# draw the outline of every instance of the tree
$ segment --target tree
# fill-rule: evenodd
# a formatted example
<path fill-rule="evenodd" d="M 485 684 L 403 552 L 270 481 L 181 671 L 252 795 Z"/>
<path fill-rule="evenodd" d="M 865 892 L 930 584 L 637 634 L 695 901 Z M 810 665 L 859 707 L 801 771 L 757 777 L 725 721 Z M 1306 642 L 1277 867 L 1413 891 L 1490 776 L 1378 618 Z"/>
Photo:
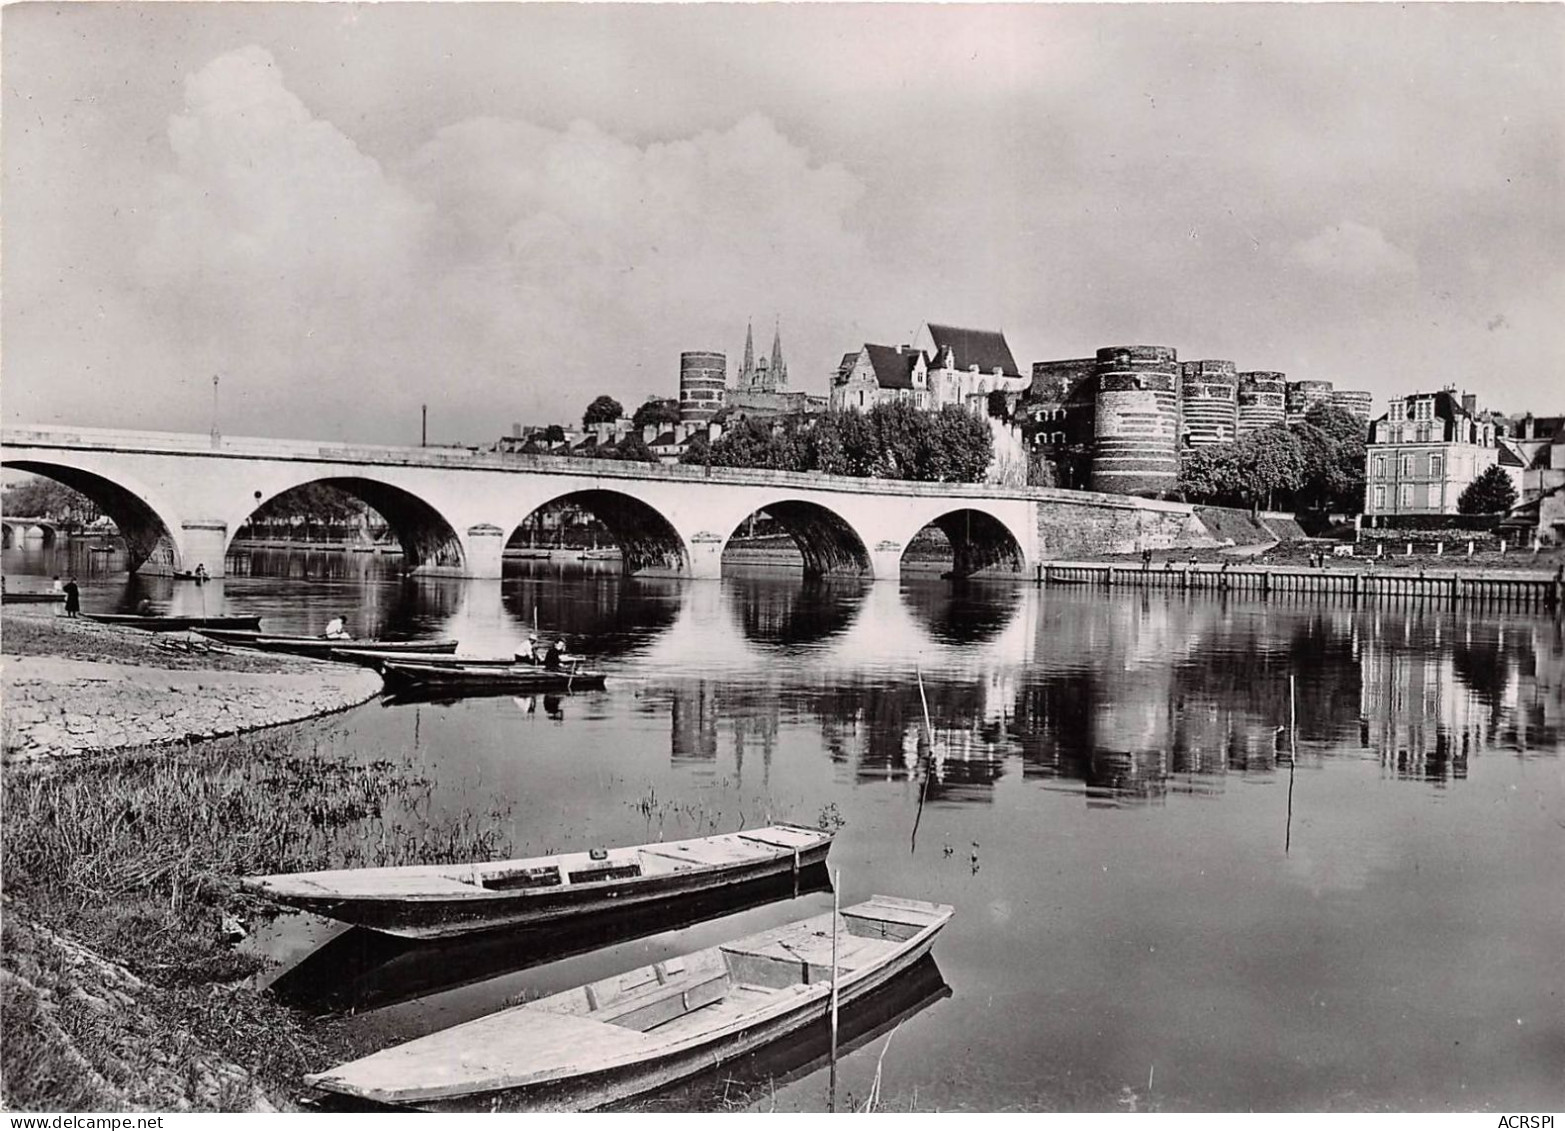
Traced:
<path fill-rule="evenodd" d="M 543 440 L 549 443 L 563 443 L 566 439 L 566 435 L 563 426 L 558 424 L 551 424 L 546 427 L 543 434 Z"/>
<path fill-rule="evenodd" d="M 1323 404 L 1314 407 L 1301 423 L 1292 428 L 1300 443 L 1304 464 L 1303 480 L 1295 495 L 1296 507 L 1357 512 L 1362 508 L 1365 482 L 1366 426 L 1353 415 L 1333 405 Z"/>
<path fill-rule="evenodd" d="M 621 403 L 607 395 L 600 395 L 589 404 L 582 418 L 584 427 L 589 428 L 596 424 L 615 422 L 624 416 Z"/>
<path fill-rule="evenodd" d="M 1492 514 L 1506 512 L 1515 504 L 1516 492 L 1511 477 L 1499 465 L 1491 465 L 1464 490 L 1458 500 L 1458 512 L 1465 515 Z"/>
<path fill-rule="evenodd" d="M 632 432 L 612 448 L 599 453 L 600 458 L 609 458 L 625 461 L 648 462 L 658 462 L 657 456 L 637 432 Z"/>
<path fill-rule="evenodd" d="M 251 514 L 251 522 L 285 522 L 296 518 L 321 523 L 354 524 L 370 510 L 362 501 L 338 488 L 322 482 L 311 482 L 285 491 L 263 503 Z"/>
<path fill-rule="evenodd" d="M 1270 510 L 1280 494 L 1293 494 L 1303 482 L 1305 469 L 1304 456 L 1298 438 L 1286 428 L 1274 426 L 1247 435 L 1236 444 L 1237 486 L 1242 497 L 1254 508 L 1264 504 Z"/>
<path fill-rule="evenodd" d="M 86 496 L 60 482 L 43 477 L 33 477 L 6 488 L 4 494 L 4 510 L 8 515 L 51 519 L 71 526 L 84 525 L 96 520 L 100 514 L 99 508 Z"/>
<path fill-rule="evenodd" d="M 633 424 L 638 430 L 649 424 L 656 425 L 660 427 L 676 425 L 680 419 L 678 403 L 660 398 L 652 398 L 638 407 L 633 417 Z"/>

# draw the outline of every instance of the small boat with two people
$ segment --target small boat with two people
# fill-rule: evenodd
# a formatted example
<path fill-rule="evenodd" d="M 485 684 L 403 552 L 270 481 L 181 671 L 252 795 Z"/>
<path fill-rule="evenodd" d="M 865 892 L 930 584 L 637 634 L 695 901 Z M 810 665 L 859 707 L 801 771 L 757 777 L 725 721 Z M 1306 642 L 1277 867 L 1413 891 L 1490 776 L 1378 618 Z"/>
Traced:
<path fill-rule="evenodd" d="M 572 667 L 554 668 L 514 661 L 509 663 L 481 662 L 475 664 L 430 662 L 408 662 L 397 656 L 387 656 L 379 666 L 388 689 L 394 693 L 413 691 L 479 695 L 486 694 L 527 694 L 602 689 L 606 683 L 606 676 L 601 670 Z"/>

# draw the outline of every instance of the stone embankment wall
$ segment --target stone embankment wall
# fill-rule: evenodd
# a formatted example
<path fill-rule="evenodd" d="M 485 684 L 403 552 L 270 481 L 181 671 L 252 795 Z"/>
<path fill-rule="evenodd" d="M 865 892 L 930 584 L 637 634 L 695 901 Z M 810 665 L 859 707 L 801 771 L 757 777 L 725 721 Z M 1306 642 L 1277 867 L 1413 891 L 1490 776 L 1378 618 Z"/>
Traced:
<path fill-rule="evenodd" d="M 223 736 L 299 720 L 349 707 L 373 697 L 382 687 L 381 677 L 368 669 L 319 661 L 216 651 L 199 655 L 162 653 L 151 634 L 75 621 L 53 625 L 6 614 L 3 666 L 3 758 L 10 763 Z"/>
<path fill-rule="evenodd" d="M 1258 545 L 1301 536 L 1296 523 L 1275 521 L 1269 516 L 1254 516 L 1248 511 L 1096 493 L 1044 491 L 1038 506 L 1039 561 L 1088 558 L 1100 554 L 1123 554 L 1144 550 L 1205 549 L 1226 546 Z"/>

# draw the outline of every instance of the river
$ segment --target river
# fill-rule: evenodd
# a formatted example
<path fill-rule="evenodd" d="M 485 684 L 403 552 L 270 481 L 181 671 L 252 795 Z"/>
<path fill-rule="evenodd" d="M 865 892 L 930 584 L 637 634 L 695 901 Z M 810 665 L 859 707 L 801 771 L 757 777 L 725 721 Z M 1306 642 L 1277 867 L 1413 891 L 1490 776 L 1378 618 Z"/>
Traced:
<path fill-rule="evenodd" d="M 260 613 L 269 629 L 313 632 L 343 614 L 357 635 L 453 635 L 473 654 L 514 648 L 535 623 L 610 673 L 607 691 L 557 697 L 382 705 L 302 724 L 324 754 L 411 760 L 437 782 L 432 812 L 501 812 L 519 854 L 724 831 L 776 819 L 841 825 L 830 859 L 845 904 L 879 893 L 952 903 L 957 912 L 917 979 L 847 1027 L 838 1105 L 863 1104 L 879 1067 L 882 1110 L 1557 1110 L 1565 1104 L 1565 637 L 1551 616 L 1411 603 L 1354 604 L 913 579 L 872 585 L 757 572 L 708 583 L 622 579 L 613 569 L 520 562 L 504 581 L 405 580 L 374 555 L 257 554 L 220 584 L 132 578 L 73 549 L 5 551 L 13 589 L 69 567 L 82 583 L 86 610 L 130 609 L 144 596 L 167 610 Z M 394 956 L 358 1019 L 391 1040 L 477 1016 L 519 993 L 534 995 L 831 907 L 830 893 L 815 891 L 527 970 L 495 947 Z M 823 1110 L 828 1076 L 817 1047 L 800 1047 L 684 1087 L 644 1107 Z M 290 916 L 262 933 L 257 943 L 289 967 L 339 930 L 319 920 Z M 396 979 L 431 978 L 427 993 L 396 1003 Z"/>

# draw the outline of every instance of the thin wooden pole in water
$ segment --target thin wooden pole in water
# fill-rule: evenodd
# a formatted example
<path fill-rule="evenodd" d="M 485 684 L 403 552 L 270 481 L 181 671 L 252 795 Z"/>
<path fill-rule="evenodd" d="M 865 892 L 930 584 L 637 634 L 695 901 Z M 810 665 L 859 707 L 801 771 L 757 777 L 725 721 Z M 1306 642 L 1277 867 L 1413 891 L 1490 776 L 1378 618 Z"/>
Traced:
<path fill-rule="evenodd" d="M 916 851 L 916 837 L 927 793 L 927 789 L 932 770 L 932 760 L 935 741 L 930 720 L 929 711 L 920 668 L 916 668 L 918 685 L 923 711 L 925 730 L 929 751 L 926 761 L 923 781 L 920 786 L 919 799 L 911 838 L 910 851 Z"/>
<path fill-rule="evenodd" d="M 841 877 L 839 868 L 833 883 L 832 964 L 830 1015 L 829 1086 L 829 1112 L 835 1113 L 837 1077 L 838 1010 L 839 1003 L 838 990 L 839 977 L 838 962 L 838 931 Z"/>
<path fill-rule="evenodd" d="M 1291 821 L 1294 779 L 1296 760 L 1296 699 L 1295 676 L 1290 672 L 1289 768 L 1290 766 L 1287 808 L 1287 821 L 1285 835 L 1285 856 L 1289 853 L 1291 846 Z"/>

